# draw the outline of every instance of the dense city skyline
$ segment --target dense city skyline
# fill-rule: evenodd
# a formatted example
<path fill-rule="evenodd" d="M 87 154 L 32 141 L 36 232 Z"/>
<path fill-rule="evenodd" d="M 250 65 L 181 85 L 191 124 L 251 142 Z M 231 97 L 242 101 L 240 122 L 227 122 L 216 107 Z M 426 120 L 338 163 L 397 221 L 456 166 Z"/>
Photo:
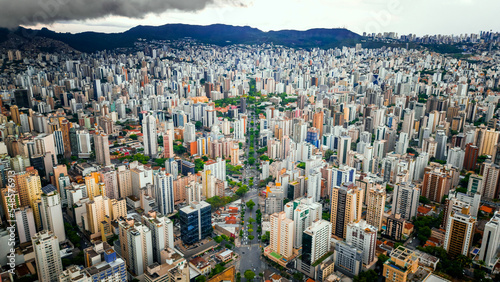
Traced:
<path fill-rule="evenodd" d="M 496 2 L 466 0 L 450 1 L 356 0 L 352 1 L 176 0 L 16 0 L 1 6 L 0 29 L 0 281 L 11 282 L 264 282 L 363 282 L 500 281 L 500 36 Z M 21 26 L 48 26 L 57 31 L 97 30 L 107 32 L 131 30 L 119 33 L 68 33 L 12 27 Z M 189 23 L 162 25 L 167 21 Z M 295 29 L 265 32 L 257 30 Z"/>

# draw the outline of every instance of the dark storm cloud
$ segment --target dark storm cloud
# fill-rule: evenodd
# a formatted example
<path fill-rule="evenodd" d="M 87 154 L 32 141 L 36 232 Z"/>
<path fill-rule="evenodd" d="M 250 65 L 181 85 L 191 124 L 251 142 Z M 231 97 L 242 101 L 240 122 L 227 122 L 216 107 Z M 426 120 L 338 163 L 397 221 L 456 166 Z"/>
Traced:
<path fill-rule="evenodd" d="M 204 9 L 207 5 L 214 4 L 240 6 L 244 6 L 243 0 L 237 0 L 233 1 L 229 0 L 0 0 L 0 27 L 16 27 L 20 25 L 26 26 L 40 24 L 51 24 L 58 21 L 79 20 L 84 20 L 100 18 L 108 16 L 122 16 L 132 18 L 142 18 L 148 14 L 159 14 L 168 10 L 191 11 L 196 11 Z"/>

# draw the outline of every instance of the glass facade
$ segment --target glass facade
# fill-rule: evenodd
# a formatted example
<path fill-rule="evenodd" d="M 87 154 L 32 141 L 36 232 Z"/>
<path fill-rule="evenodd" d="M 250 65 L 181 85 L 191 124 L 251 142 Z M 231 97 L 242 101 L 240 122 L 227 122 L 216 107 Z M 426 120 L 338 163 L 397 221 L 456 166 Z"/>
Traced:
<path fill-rule="evenodd" d="M 211 214 L 211 206 L 209 205 L 203 207 L 199 209 L 191 209 L 188 213 L 184 210 L 180 209 L 180 216 L 181 238 L 184 243 L 190 245 L 195 243 L 202 239 L 206 238 L 208 236 L 212 233 Z"/>

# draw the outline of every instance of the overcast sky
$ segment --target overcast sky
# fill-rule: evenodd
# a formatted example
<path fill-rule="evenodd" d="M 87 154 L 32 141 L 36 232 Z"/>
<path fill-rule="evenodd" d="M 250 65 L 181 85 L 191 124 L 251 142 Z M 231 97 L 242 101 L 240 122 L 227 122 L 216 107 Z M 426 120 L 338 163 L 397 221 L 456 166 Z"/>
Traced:
<path fill-rule="evenodd" d="M 97 31 L 102 32 L 121 32 L 137 25 L 161 25 L 169 23 L 178 23 L 208 25 L 218 23 L 255 27 L 265 31 L 271 30 L 290 29 L 304 30 L 312 28 L 330 28 L 343 27 L 358 33 L 392 31 L 402 34 L 414 33 L 418 35 L 433 34 L 451 34 L 478 33 L 482 31 L 500 31 L 500 21 L 498 17 L 500 0 L 421 0 L 417 1 L 405 0 L 242 0 L 238 1 L 226 0 L 45 0 L 40 2 L 71 3 L 69 7 L 57 8 L 36 17 L 31 16 L 33 12 L 22 15 L 16 14 L 16 19 L 25 19 L 19 23 L 7 17 L 5 22 L 38 28 L 44 26 L 56 31 L 67 32 Z M 101 5 L 95 9 L 82 10 L 75 2 L 87 7 L 90 1 Z M 10 3 L 32 2 L 37 0 L 17 0 Z M 10 12 L 4 8 L 2 13 L 9 14 Z M 7 25 L 0 21 L 0 25 Z"/>

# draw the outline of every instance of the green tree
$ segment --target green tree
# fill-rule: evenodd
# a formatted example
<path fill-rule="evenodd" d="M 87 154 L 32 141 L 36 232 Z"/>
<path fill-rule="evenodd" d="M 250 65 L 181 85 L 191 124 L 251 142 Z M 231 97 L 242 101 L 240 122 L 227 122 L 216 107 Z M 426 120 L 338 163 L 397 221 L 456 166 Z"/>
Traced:
<path fill-rule="evenodd" d="M 354 277 L 353 281 L 356 282 L 368 282 L 377 281 L 378 279 L 378 274 L 372 269 L 370 269 L 370 270 L 362 272 L 358 275 Z"/>
<path fill-rule="evenodd" d="M 202 122 L 200 121 L 196 121 L 195 126 L 197 130 L 201 130 L 203 126 Z"/>
<path fill-rule="evenodd" d="M 195 172 L 199 172 L 199 171 L 203 170 L 204 166 L 204 164 L 205 164 L 201 158 L 195 159 L 195 163 L 194 161 L 195 167 Z"/>
<path fill-rule="evenodd" d="M 380 254 L 378 257 L 377 266 L 378 264 L 379 268 L 381 268 L 385 262 L 389 259 L 390 259 L 389 257 L 383 254 Z"/>
<path fill-rule="evenodd" d="M 255 203 L 251 200 L 249 200 L 246 204 L 247 208 L 248 207 L 251 211 L 255 205 Z"/>
<path fill-rule="evenodd" d="M 138 138 L 139 137 L 135 134 L 131 134 L 129 137 L 133 140 L 137 140 Z"/>
<path fill-rule="evenodd" d="M 205 282 L 206 280 L 206 276 L 204 275 L 198 275 L 200 276 L 196 277 L 195 281 L 198 282 Z"/>
<path fill-rule="evenodd" d="M 431 203 L 431 201 L 424 196 L 420 196 L 419 198 L 419 202 L 425 205 L 427 205 Z"/>
<path fill-rule="evenodd" d="M 334 154 L 334 151 L 333 151 L 329 149 L 325 152 L 325 159 L 328 160 L 329 160 L 332 155 Z"/>
<path fill-rule="evenodd" d="M 254 165 L 255 163 L 255 158 L 254 157 L 250 157 L 248 158 L 248 162 L 250 165 Z"/>
<path fill-rule="evenodd" d="M 245 270 L 244 276 L 246 279 L 250 281 L 254 279 L 255 277 L 255 273 L 253 271 L 249 270 L 247 270 L 246 272 Z"/>

